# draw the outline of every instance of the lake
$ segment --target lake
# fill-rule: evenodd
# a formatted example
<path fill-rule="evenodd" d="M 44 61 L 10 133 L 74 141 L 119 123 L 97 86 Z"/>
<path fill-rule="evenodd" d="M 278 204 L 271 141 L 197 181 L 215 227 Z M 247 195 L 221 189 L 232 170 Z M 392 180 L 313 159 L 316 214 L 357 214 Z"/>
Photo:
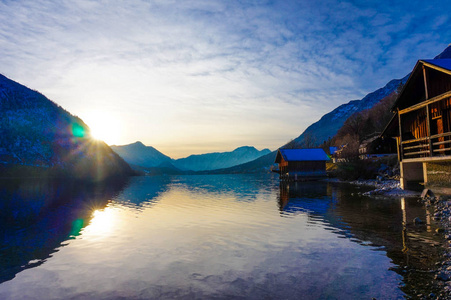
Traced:
<path fill-rule="evenodd" d="M 365 197 L 360 194 L 368 189 L 341 183 L 321 182 L 302 182 L 282 186 L 274 175 L 198 175 L 200 176 L 134 177 L 127 181 L 117 181 L 101 185 L 88 185 L 77 182 L 61 182 L 4 180 L 0 182 L 0 299 L 372 299 L 402 299 L 438 291 L 430 271 L 440 259 L 442 239 L 434 234 L 436 228 L 423 204 L 416 199 L 399 198 Z M 425 221 L 425 225 L 413 225 L 415 216 Z"/>

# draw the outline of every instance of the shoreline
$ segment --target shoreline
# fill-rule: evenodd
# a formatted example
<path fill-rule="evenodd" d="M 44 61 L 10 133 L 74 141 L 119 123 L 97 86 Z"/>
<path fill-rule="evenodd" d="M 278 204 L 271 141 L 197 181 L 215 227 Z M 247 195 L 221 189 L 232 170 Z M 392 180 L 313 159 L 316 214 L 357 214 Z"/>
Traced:
<path fill-rule="evenodd" d="M 422 192 L 405 190 L 401 190 L 399 181 L 388 179 L 380 181 L 376 180 L 367 180 L 345 181 L 337 179 L 329 179 L 330 182 L 345 183 L 361 186 L 370 186 L 376 189 L 360 194 L 366 196 L 399 197 L 411 197 L 416 198 L 424 204 L 428 217 L 432 218 L 437 226 L 435 233 L 443 238 L 441 244 L 443 251 L 441 258 L 437 263 L 435 268 L 430 271 L 434 274 L 434 280 L 432 284 L 441 291 L 439 295 L 432 294 L 426 295 L 418 294 L 418 299 L 451 299 L 451 188 L 443 187 L 433 187 L 427 188 Z M 423 221 L 416 218 L 413 222 L 423 223 Z"/>
<path fill-rule="evenodd" d="M 389 179 L 381 180 L 372 179 L 366 180 L 362 180 L 346 181 L 334 178 L 325 180 L 329 182 L 344 183 L 360 186 L 367 186 L 374 187 L 375 189 L 361 194 L 367 196 L 375 196 L 398 197 L 421 197 L 421 192 L 408 190 L 401 190 L 400 184 L 398 180 Z"/>

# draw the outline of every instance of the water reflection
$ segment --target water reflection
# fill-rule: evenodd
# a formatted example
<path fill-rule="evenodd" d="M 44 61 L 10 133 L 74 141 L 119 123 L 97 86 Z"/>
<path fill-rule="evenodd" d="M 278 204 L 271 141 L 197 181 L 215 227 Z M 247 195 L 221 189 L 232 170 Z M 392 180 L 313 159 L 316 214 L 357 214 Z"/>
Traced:
<path fill-rule="evenodd" d="M 177 177 L 165 176 L 155 176 L 149 177 L 143 176 L 141 177 L 135 177 L 131 179 L 126 189 L 114 198 L 115 202 L 128 207 L 139 210 L 142 210 L 147 207 L 150 207 L 155 204 L 158 200 L 158 196 L 165 193 L 168 190 L 169 186 Z"/>
<path fill-rule="evenodd" d="M 428 294 L 433 289 L 437 290 L 437 287 L 431 287 L 433 273 L 429 272 L 439 260 L 441 255 L 440 238 L 433 234 L 436 225 L 431 220 L 430 214 L 418 199 L 400 198 L 376 198 L 360 196 L 365 188 L 359 193 L 354 186 L 340 184 L 340 185 L 323 182 L 314 182 L 310 183 L 280 183 L 279 208 L 282 216 L 290 216 L 300 213 L 308 214 L 310 221 L 326 223 L 333 232 L 360 244 L 373 247 L 378 250 L 383 250 L 395 265 L 391 269 L 404 276 L 402 290 L 408 294 L 415 296 L 422 292 Z M 413 221 L 417 217 L 428 222 L 424 225 L 415 225 Z"/>
<path fill-rule="evenodd" d="M 12 279 L 19 272 L 25 269 L 39 266 L 70 239 L 79 235 L 81 230 L 87 225 L 95 212 L 105 207 L 110 199 L 116 196 L 126 186 L 126 181 L 118 180 L 102 184 L 91 185 L 74 181 L 54 181 L 32 179 L 28 180 L 0 180 L 0 283 Z"/>
<path fill-rule="evenodd" d="M 319 181 L 307 182 L 280 182 L 280 194 L 278 198 L 279 208 L 282 216 L 289 216 L 297 213 L 298 212 L 303 212 L 314 215 L 322 215 L 326 214 L 328 209 L 332 205 L 336 198 L 331 197 L 331 191 L 327 182 Z"/>
<path fill-rule="evenodd" d="M 364 188 L 320 182 L 281 184 L 272 176 L 226 175 L 206 176 L 137 177 L 126 183 L 81 188 L 75 184 L 33 183 L 17 185 L 7 184 L 0 189 L 6 200 L 2 201 L 1 216 L 7 225 L 1 229 L 0 262 L 1 277 L 0 298 L 90 298 L 99 299 L 124 298 L 161 299 L 184 298 L 313 299 L 338 298 L 342 299 L 375 298 L 390 299 L 429 293 L 434 290 L 426 286 L 431 275 L 423 272 L 436 262 L 437 256 L 422 257 L 434 247 L 433 222 L 420 228 L 411 223 L 416 216 L 426 220 L 426 212 L 421 204 L 411 199 L 368 198 L 360 195 Z"/>

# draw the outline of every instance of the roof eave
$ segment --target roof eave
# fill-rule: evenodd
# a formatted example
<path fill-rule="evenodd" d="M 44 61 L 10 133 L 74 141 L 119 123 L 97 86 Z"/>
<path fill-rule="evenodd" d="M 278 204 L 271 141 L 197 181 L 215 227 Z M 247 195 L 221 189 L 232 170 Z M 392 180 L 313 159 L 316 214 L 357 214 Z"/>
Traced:
<path fill-rule="evenodd" d="M 395 112 L 398 105 L 399 101 L 402 97 L 405 91 L 407 86 L 409 85 L 411 80 L 412 80 L 413 75 L 420 64 L 421 60 L 418 60 L 415 66 L 409 76 L 409 77 L 406 82 L 403 86 L 396 100 L 391 108 L 391 111 Z"/>
<path fill-rule="evenodd" d="M 398 134 L 390 134 L 390 130 L 393 130 L 393 127 L 397 128 L 397 126 L 398 126 L 396 122 L 398 118 L 397 117 L 397 113 L 394 113 L 394 114 L 382 132 L 379 137 L 383 138 L 384 137 L 391 137 L 400 135 Z M 394 126 L 393 124 L 394 122 Z"/>
<path fill-rule="evenodd" d="M 427 62 L 423 60 L 420 60 L 423 64 L 431 68 L 448 74 L 449 75 L 451 75 L 451 70 L 441 67 L 431 63 Z"/>

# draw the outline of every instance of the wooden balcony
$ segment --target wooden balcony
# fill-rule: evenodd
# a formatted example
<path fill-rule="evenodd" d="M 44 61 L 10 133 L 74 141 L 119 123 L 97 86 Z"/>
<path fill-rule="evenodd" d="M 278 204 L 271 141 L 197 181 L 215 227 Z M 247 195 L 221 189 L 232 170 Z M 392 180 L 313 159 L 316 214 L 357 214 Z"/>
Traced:
<path fill-rule="evenodd" d="M 412 162 L 416 161 L 420 162 L 425 161 L 432 161 L 451 160 L 451 131 L 446 133 L 438 134 L 427 137 L 402 141 L 400 146 L 400 150 L 402 161 L 408 162 Z"/>

